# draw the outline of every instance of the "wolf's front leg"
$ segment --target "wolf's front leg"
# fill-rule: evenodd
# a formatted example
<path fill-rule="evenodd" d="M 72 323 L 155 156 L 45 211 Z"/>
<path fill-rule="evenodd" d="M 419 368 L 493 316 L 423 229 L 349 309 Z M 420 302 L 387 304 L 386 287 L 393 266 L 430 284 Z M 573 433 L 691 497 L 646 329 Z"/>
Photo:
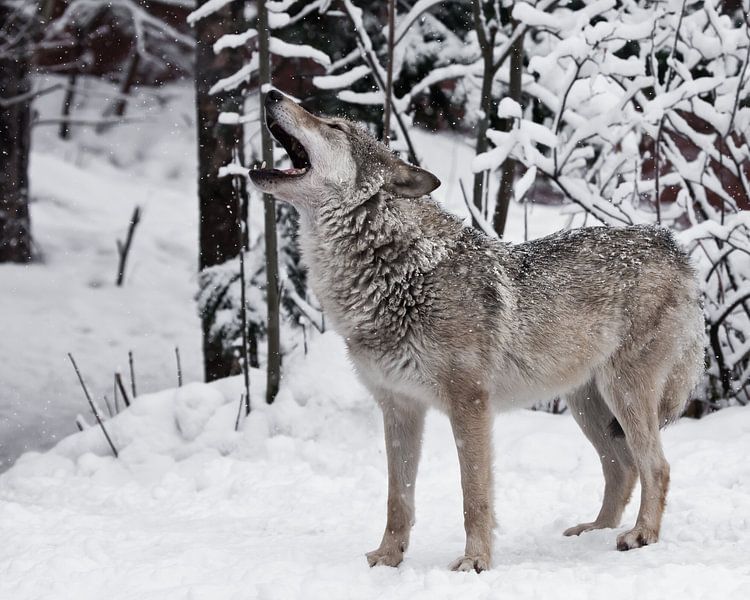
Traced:
<path fill-rule="evenodd" d="M 465 389 L 452 394 L 450 418 L 457 447 L 460 466 L 466 539 L 465 554 L 451 564 L 451 570 L 480 572 L 490 567 L 492 548 L 492 532 L 494 525 L 494 517 L 492 481 L 492 454 L 491 441 L 492 415 L 487 393 L 476 389 L 471 390 Z"/>
<path fill-rule="evenodd" d="M 388 465 L 388 482 L 387 521 L 384 534 L 379 548 L 366 554 L 370 566 L 384 565 L 394 567 L 401 563 L 405 551 L 408 545 L 411 528 L 414 522 L 414 507 L 415 483 L 420 455 L 425 415 L 425 408 L 406 400 L 402 403 L 389 398 L 378 398 L 383 412 L 386 450 Z"/>

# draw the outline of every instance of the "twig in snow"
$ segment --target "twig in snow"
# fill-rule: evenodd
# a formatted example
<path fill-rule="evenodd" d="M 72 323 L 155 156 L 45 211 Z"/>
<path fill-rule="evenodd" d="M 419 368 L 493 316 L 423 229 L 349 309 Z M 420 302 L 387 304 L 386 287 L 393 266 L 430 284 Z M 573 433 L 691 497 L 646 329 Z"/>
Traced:
<path fill-rule="evenodd" d="M 101 419 L 97 411 L 77 365 L 71 353 L 67 353 L 72 364 L 90 407 L 115 457 L 118 458 L 118 453 Z"/>
<path fill-rule="evenodd" d="M 115 382 L 123 398 L 124 403 L 126 407 L 130 407 L 130 401 L 122 380 L 121 374 L 118 371 L 115 375 Z"/>
<path fill-rule="evenodd" d="M 175 345 L 175 352 L 177 368 L 178 387 L 182 387 L 183 383 L 183 378 L 180 358 L 179 347 Z"/>
<path fill-rule="evenodd" d="M 131 386 L 133 398 L 137 397 L 136 388 L 136 384 L 134 370 L 133 351 L 128 351 Z"/>
<path fill-rule="evenodd" d="M 111 405 L 106 395 L 104 395 L 103 398 L 110 418 L 114 416 L 113 410 Z"/>
<path fill-rule="evenodd" d="M 114 405 L 114 409 L 116 414 L 119 414 L 118 395 L 117 375 L 115 374 L 113 382 L 113 391 Z"/>
<path fill-rule="evenodd" d="M 81 126 L 87 126 L 116 125 L 131 123 L 145 123 L 149 121 L 143 119 L 129 118 L 100 119 L 96 120 L 92 119 L 72 119 L 52 118 L 38 119 L 31 122 L 32 127 L 40 125 L 58 125 L 64 122 L 74 125 Z"/>
<path fill-rule="evenodd" d="M 77 427 L 79 431 L 83 431 L 89 428 L 90 427 L 83 416 L 79 414 L 78 414 L 75 421 L 76 427 Z"/>
<path fill-rule="evenodd" d="M 464 187 L 463 182 L 460 178 L 459 183 L 464 202 L 471 217 L 473 226 L 479 228 L 488 236 L 493 238 L 497 238 L 497 234 L 493 228 L 475 206 L 469 200 Z"/>
<path fill-rule="evenodd" d="M 125 242 L 123 243 L 119 238 L 116 242 L 119 258 L 118 273 L 116 283 L 117 286 L 122 286 L 124 279 L 126 262 L 130 250 L 133 237 L 136 228 L 141 219 L 141 210 L 139 206 L 136 206 L 132 215 L 129 226 Z"/>
<path fill-rule="evenodd" d="M 236 418 L 235 427 L 235 431 L 238 431 L 239 427 L 239 424 L 242 412 L 243 405 L 245 404 L 245 397 L 244 393 L 242 393 L 240 399 L 240 401 Z"/>
<path fill-rule="evenodd" d="M 29 101 L 57 90 L 63 87 L 63 84 L 59 83 L 50 86 L 46 88 L 34 90 L 8 98 L 0 98 L 0 108 L 5 109 L 17 104 Z"/>
<path fill-rule="evenodd" d="M 241 297 L 241 316 L 242 338 L 242 363 L 245 393 L 244 391 L 246 414 L 250 414 L 250 391 L 248 350 L 247 327 L 246 275 L 245 264 L 245 255 L 248 239 L 245 233 L 246 222 L 243 216 L 247 214 L 242 204 L 243 200 L 240 191 L 240 182 L 239 177 L 234 177 L 232 189 L 237 203 L 237 216 L 240 251 L 239 255 L 240 273 Z M 238 161 L 239 155 L 239 149 L 235 148 L 235 161 Z"/>

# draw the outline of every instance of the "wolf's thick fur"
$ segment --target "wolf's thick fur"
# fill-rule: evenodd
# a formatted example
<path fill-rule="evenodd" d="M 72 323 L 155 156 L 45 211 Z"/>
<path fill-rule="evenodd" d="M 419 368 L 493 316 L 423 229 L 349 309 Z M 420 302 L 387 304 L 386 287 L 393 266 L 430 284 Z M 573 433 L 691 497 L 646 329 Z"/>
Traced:
<path fill-rule="evenodd" d="M 584 228 L 517 245 L 504 244 L 465 226 L 425 196 L 440 184 L 433 175 L 402 162 L 360 128 L 344 120 L 316 118 L 276 92 L 270 92 L 266 102 L 268 122 L 296 138 L 309 156 L 310 168 L 301 176 L 252 170 L 251 177 L 257 187 L 295 205 L 301 216 L 300 239 L 312 286 L 336 331 L 344 337 L 358 373 L 383 410 L 389 475 L 387 523 L 380 547 L 367 555 L 371 565 L 399 565 L 407 546 L 414 517 L 414 493 L 425 411 L 434 405 L 450 417 L 458 450 L 464 499 L 466 550 L 452 568 L 481 570 L 490 567 L 493 524 L 491 426 L 494 410 L 528 406 L 539 399 L 565 395 L 572 414 L 600 455 L 605 481 L 603 505 L 596 520 L 567 529 L 566 535 L 617 526 L 638 476 L 643 490 L 635 528 L 618 535 L 617 548 L 629 549 L 657 542 L 669 479 L 669 467 L 662 451 L 659 428 L 679 416 L 703 369 L 703 324 L 698 287 L 688 260 L 668 231 L 656 227 Z"/>

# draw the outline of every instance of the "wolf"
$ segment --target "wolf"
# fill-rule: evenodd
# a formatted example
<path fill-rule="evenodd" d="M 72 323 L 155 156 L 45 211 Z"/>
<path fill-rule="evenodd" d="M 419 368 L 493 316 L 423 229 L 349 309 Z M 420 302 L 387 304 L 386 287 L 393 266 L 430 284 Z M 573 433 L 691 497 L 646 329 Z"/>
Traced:
<path fill-rule="evenodd" d="M 628 550 L 657 542 L 668 489 L 670 469 L 661 447 L 660 429 L 681 414 L 703 370 L 703 320 L 698 287 L 690 261 L 667 230 L 653 226 L 581 228 L 513 246 L 482 234 L 441 209 L 428 195 L 441 184 L 436 176 L 401 160 L 360 126 L 345 119 L 316 117 L 274 89 L 264 97 L 266 127 L 289 154 L 293 166 L 289 169 L 255 168 L 248 175 L 258 189 L 292 205 L 300 213 L 300 244 L 312 288 L 334 328 L 344 339 L 359 377 L 382 409 L 388 470 L 387 519 L 380 547 L 366 555 L 370 565 L 399 566 L 406 551 L 415 515 L 415 486 L 426 410 L 432 406 L 445 412 L 450 420 L 459 458 L 466 540 L 465 553 L 451 564 L 453 570 L 481 572 L 491 566 L 494 523 L 491 434 L 494 411 L 529 406 L 542 398 L 565 397 L 571 413 L 599 455 L 605 482 L 602 506 L 596 518 L 565 530 L 567 536 L 602 528 L 617 528 L 638 477 L 641 485 L 640 509 L 634 527 L 617 536 L 617 549 Z"/>

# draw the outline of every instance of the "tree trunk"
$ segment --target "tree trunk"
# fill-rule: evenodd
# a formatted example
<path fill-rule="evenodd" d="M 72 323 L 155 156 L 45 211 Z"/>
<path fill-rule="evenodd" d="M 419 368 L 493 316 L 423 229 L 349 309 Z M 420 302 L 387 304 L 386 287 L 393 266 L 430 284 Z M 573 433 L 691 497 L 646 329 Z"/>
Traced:
<path fill-rule="evenodd" d="M 276 214 L 275 199 L 269 194 L 263 194 L 266 253 L 267 295 L 267 340 L 268 344 L 267 361 L 267 379 L 266 400 L 270 405 L 274 400 L 279 389 L 281 365 L 279 315 L 280 308 Z M 273 166 L 273 143 L 269 132 L 265 126 L 264 87 L 270 84 L 270 60 L 268 14 L 265 0 L 258 0 L 258 21 L 260 106 L 261 124 L 262 158 L 269 166 Z"/>
<path fill-rule="evenodd" d="M 125 97 L 129 95 L 132 87 L 135 81 L 140 61 L 140 55 L 134 44 L 133 54 L 128 63 L 126 73 L 121 83 L 119 91 L 121 95 L 115 103 L 113 111 L 113 115 L 120 117 L 124 116 L 127 105 L 127 100 Z"/>
<path fill-rule="evenodd" d="M 68 76 L 68 84 L 65 93 L 61 113 L 61 120 L 58 132 L 59 139 L 67 140 L 70 134 L 70 126 L 69 119 L 72 107 L 75 97 L 75 89 L 77 82 L 77 73 L 73 73 Z"/>
<path fill-rule="evenodd" d="M 494 71 L 492 67 L 492 58 L 490 54 L 489 60 L 485 59 L 484 64 L 480 104 L 480 117 L 476 127 L 476 136 L 475 155 L 481 154 L 487 151 L 489 146 L 487 136 L 492 108 L 492 82 L 494 75 Z M 473 195 L 473 202 L 479 213 L 486 217 L 484 213 L 484 198 L 487 192 L 484 188 L 485 173 L 481 171 L 474 174 Z M 478 227 L 478 223 L 474 223 L 474 227 Z"/>
<path fill-rule="evenodd" d="M 493 220 L 493 227 L 499 237 L 503 237 L 510 203 L 513 193 L 513 185 L 515 177 L 516 161 L 509 157 L 503 162 L 501 180 Z M 511 48 L 509 67 L 509 97 L 520 104 L 522 94 L 523 48 L 524 35 L 520 35 Z M 512 119 L 506 119 L 502 130 L 509 131 L 513 128 Z"/>
<path fill-rule="evenodd" d="M 384 108 L 383 129 L 383 141 L 387 147 L 390 143 L 391 134 L 390 128 L 393 94 L 393 81 L 395 34 L 395 0 L 388 0 L 388 31 L 389 31 L 387 43 L 387 71 Z"/>
<path fill-rule="evenodd" d="M 238 203 L 234 200 L 231 177 L 218 178 L 219 167 L 232 161 L 232 152 L 236 145 L 237 129 L 217 124 L 220 111 L 239 111 L 242 104 L 242 90 L 209 95 L 209 90 L 215 82 L 235 72 L 243 66 L 243 58 L 240 52 L 214 54 L 213 45 L 224 33 L 234 33 L 242 30 L 244 1 L 236 1 L 196 23 L 196 62 L 195 69 L 198 151 L 198 176 L 200 269 L 222 263 L 238 255 L 240 250 L 240 235 L 237 215 Z M 224 354 L 219 341 L 212 341 L 209 335 L 210 321 L 207 315 L 202 315 L 205 378 L 209 381 L 228 376 L 232 367 L 232 357 Z M 205 4 L 207 0 L 198 0 L 198 6 Z"/>
<path fill-rule="evenodd" d="M 490 125 L 491 114 L 493 109 L 492 85 L 496 70 L 494 62 L 494 46 L 495 34 L 485 30 L 483 14 L 484 9 L 482 0 L 473 0 L 472 5 L 473 22 L 482 54 L 483 64 L 483 71 L 480 98 L 480 113 L 476 128 L 476 134 L 475 155 L 485 153 L 489 147 L 486 135 Z M 486 218 L 484 211 L 487 192 L 485 188 L 485 172 L 479 172 L 474 175 L 473 192 L 473 202 L 479 213 Z M 478 223 L 473 219 L 473 227 L 479 227 Z"/>
<path fill-rule="evenodd" d="M 30 145 L 31 99 L 16 101 L 12 99 L 29 93 L 31 89 L 29 73 L 31 50 L 27 41 L 22 41 L 8 52 L 7 49 L 0 57 L 0 97 L 6 104 L 0 107 L 0 262 L 28 263 L 32 257 L 32 245 L 29 210 L 28 168 Z M 19 20 L 12 7 L 0 4 L 0 23 L 7 24 L 4 28 L 9 35 L 13 34 L 14 24 Z"/>

